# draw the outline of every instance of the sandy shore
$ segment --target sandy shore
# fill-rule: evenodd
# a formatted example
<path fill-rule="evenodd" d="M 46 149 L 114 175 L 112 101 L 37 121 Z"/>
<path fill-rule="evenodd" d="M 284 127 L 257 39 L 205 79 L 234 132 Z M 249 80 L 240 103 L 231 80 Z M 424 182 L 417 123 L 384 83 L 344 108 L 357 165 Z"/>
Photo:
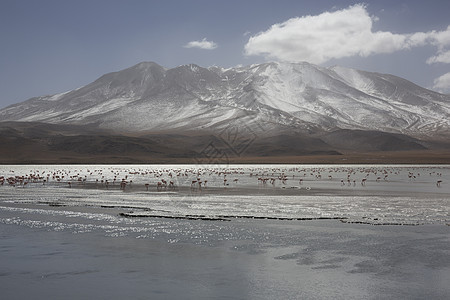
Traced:
<path fill-rule="evenodd" d="M 43 153 L 36 152 L 20 154 L 5 154 L 0 156 L 0 164 L 206 164 L 210 165 L 222 163 L 233 164 L 450 164 L 450 151 L 446 149 L 442 150 L 401 151 L 363 152 L 343 152 L 342 155 L 308 155 L 286 156 L 250 156 L 246 155 L 238 156 L 230 156 L 225 159 L 208 159 L 200 157 L 164 157 L 138 154 L 134 155 L 87 155 L 68 153 Z"/>

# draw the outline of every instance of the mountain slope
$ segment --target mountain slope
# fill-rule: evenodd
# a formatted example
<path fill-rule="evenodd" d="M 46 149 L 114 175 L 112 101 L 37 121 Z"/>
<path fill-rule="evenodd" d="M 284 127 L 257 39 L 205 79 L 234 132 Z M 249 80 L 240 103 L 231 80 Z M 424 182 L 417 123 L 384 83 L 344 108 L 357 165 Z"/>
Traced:
<path fill-rule="evenodd" d="M 87 86 L 61 94 L 37 97 L 0 110 L 0 121 L 41 122 L 55 124 L 89 125 L 97 128 L 129 133 L 162 132 L 219 132 L 231 126 L 242 128 L 242 124 L 257 136 L 273 136 L 281 133 L 318 134 L 344 129 L 351 130 L 378 131 L 403 134 L 420 139 L 446 139 L 450 137 L 450 96 L 430 91 L 398 77 L 338 67 L 324 68 L 307 63 L 270 63 L 225 69 L 218 67 L 204 68 L 194 65 L 185 65 L 170 69 L 166 69 L 153 62 L 144 62 L 122 71 L 106 74 Z"/>
<path fill-rule="evenodd" d="M 412 138 L 398 134 L 349 130 L 338 130 L 319 136 L 300 134 L 280 134 L 276 136 L 255 136 L 251 139 L 245 138 L 232 145 L 237 147 L 229 148 L 233 140 L 227 139 L 228 135 L 216 134 L 199 134 L 195 135 L 162 133 L 133 136 L 102 131 L 88 126 L 51 124 L 31 122 L 0 122 L 0 162 L 5 164 L 92 163 L 200 163 L 211 165 L 235 162 L 312 163 L 340 163 L 344 162 L 367 163 L 386 163 L 391 162 L 418 163 L 450 163 L 450 152 L 441 150 L 425 150 L 421 142 Z M 448 143 L 435 148 L 449 149 Z M 370 155 L 364 154 L 371 151 Z"/>

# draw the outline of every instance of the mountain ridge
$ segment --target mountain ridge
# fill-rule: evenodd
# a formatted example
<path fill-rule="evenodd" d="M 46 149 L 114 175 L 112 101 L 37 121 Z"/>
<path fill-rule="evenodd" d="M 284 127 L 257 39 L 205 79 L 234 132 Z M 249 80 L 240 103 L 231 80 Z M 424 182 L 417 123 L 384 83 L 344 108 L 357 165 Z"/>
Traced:
<path fill-rule="evenodd" d="M 167 69 L 153 62 L 143 62 L 121 71 L 105 74 L 90 84 L 72 91 L 55 95 L 36 97 L 0 110 L 0 121 L 34 121 L 75 124 L 100 122 L 99 127 L 129 131 L 142 131 L 152 129 L 174 128 L 183 129 L 188 122 L 190 128 L 199 129 L 221 122 L 220 116 L 231 118 L 240 112 L 255 113 L 258 120 L 262 123 L 270 122 L 292 126 L 296 130 L 319 127 L 325 130 L 346 129 L 379 130 L 423 137 L 435 131 L 445 131 L 449 128 L 450 96 L 427 90 L 396 76 L 339 67 L 324 68 L 307 63 L 269 63 L 226 69 L 218 67 L 203 68 L 193 64 Z M 200 114 L 207 117 L 199 118 Z"/>
<path fill-rule="evenodd" d="M 450 96 L 428 90 L 397 76 L 364 71 L 336 66 L 326 68 L 307 63 L 285 63 L 273 62 L 230 68 L 212 67 L 204 68 L 194 64 L 184 65 L 169 69 L 152 62 L 142 62 L 126 69 L 105 74 L 86 86 L 60 94 L 36 97 L 0 110 L 0 123 L 5 124 L 40 124 L 45 123 L 54 126 L 74 126 L 79 135 L 85 135 L 85 128 L 89 128 L 89 136 L 115 137 L 128 136 L 137 149 L 150 149 L 153 142 L 146 140 L 149 136 L 171 133 L 180 134 L 187 144 L 193 145 L 192 136 L 202 137 L 217 136 L 232 148 L 241 140 L 251 140 L 253 148 L 245 149 L 252 155 L 264 155 L 264 145 L 269 145 L 267 155 L 294 155 L 298 153 L 328 153 L 339 155 L 346 151 L 374 151 L 419 150 L 430 148 L 446 148 L 450 137 Z M 66 139 L 60 139 L 62 149 L 71 142 Z M 296 140 L 289 150 L 288 136 Z M 48 140 L 53 133 L 46 132 L 42 140 Z M 280 135 L 284 137 L 277 146 L 275 142 Z M 79 139 L 80 143 L 86 143 L 87 139 Z M 133 137 L 145 139 L 137 142 Z M 172 152 L 160 145 L 164 151 Z M 185 155 L 175 151 L 176 155 Z"/>

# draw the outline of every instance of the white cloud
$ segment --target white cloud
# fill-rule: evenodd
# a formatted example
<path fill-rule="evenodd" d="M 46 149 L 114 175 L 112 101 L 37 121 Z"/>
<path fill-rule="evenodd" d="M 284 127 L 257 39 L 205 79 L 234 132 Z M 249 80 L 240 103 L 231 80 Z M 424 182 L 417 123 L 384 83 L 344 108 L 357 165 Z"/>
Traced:
<path fill-rule="evenodd" d="M 431 36 L 433 40 L 433 44 L 437 45 L 440 48 L 449 47 L 450 45 L 450 25 L 449 25 L 446 30 L 438 32 L 434 31 L 433 31 L 429 33 Z"/>
<path fill-rule="evenodd" d="M 316 16 L 306 16 L 289 19 L 285 22 L 271 26 L 267 31 L 261 32 L 249 38 L 245 48 L 245 55 L 261 55 L 267 58 L 285 61 L 307 61 L 313 63 L 320 64 L 335 58 L 341 58 L 355 56 L 365 57 L 370 55 L 382 53 L 389 53 L 429 44 L 437 46 L 439 51 L 444 54 L 443 50 L 450 45 L 450 26 L 444 31 L 419 32 L 410 34 L 397 34 L 387 31 L 372 31 L 372 24 L 379 19 L 369 15 L 364 4 L 357 4 L 344 9 L 332 12 L 325 12 Z M 446 60 L 440 55 L 434 59 L 430 58 L 430 61 L 442 62 Z"/>
<path fill-rule="evenodd" d="M 450 72 L 448 73 L 447 73 L 434 80 L 434 84 L 433 88 L 439 91 L 444 92 L 450 92 Z"/>
<path fill-rule="evenodd" d="M 204 38 L 200 41 L 191 41 L 182 47 L 189 48 L 198 48 L 208 50 L 212 50 L 218 47 L 219 46 L 215 43 L 211 41 L 209 41 L 205 38 Z"/>
<path fill-rule="evenodd" d="M 438 51 L 436 55 L 429 58 L 427 61 L 428 64 L 437 63 L 450 63 L 450 26 L 448 26 L 446 30 L 442 31 L 432 31 L 427 33 L 429 41 L 429 43 L 437 47 Z"/>
<path fill-rule="evenodd" d="M 430 57 L 426 62 L 429 64 L 436 63 L 450 63 L 450 50 L 448 50 L 444 52 L 440 52 L 435 56 Z"/>

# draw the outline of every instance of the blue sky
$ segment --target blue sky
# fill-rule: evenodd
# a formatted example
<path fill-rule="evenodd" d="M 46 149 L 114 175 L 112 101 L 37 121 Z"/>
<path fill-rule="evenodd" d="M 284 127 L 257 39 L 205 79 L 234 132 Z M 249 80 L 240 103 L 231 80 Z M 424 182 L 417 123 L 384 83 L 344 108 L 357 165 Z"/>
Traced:
<path fill-rule="evenodd" d="M 251 1 L 179 0 L 143 1 L 89 0 L 66 1 L 62 0 L 0 0 L 0 108 L 26 100 L 31 97 L 63 92 L 86 85 L 106 73 L 121 70 L 143 61 L 153 61 L 167 68 L 192 63 L 205 67 L 213 65 L 228 67 L 273 61 L 308 61 L 325 67 L 336 65 L 397 75 L 421 85 L 441 92 L 450 93 L 450 1 L 406 1 L 384 0 L 359 2 L 355 1 L 333 1 L 255 0 Z"/>

